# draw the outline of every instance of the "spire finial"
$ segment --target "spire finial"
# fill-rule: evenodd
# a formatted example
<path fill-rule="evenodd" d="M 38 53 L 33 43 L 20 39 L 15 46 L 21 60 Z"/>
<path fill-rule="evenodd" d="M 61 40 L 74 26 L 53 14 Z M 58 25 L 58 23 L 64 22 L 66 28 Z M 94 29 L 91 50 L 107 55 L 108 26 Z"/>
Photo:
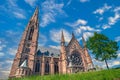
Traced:
<path fill-rule="evenodd" d="M 86 42 L 83 35 L 82 34 L 82 38 L 83 46 L 86 47 Z"/>
<path fill-rule="evenodd" d="M 35 17 L 38 18 L 39 12 L 39 7 L 37 5 L 36 8 L 32 17 L 31 20 L 35 19 Z"/>
<path fill-rule="evenodd" d="M 62 29 L 61 40 L 61 42 L 65 42 L 63 31 Z"/>
<path fill-rule="evenodd" d="M 72 37 L 75 38 L 73 31 L 72 33 Z"/>

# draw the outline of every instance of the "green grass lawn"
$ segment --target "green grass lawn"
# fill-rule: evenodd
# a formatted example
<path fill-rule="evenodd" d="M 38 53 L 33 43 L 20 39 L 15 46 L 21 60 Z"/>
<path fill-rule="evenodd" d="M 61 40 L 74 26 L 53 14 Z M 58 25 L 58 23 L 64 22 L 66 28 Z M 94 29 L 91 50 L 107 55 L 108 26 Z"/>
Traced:
<path fill-rule="evenodd" d="M 73 74 L 68 74 L 62 75 L 56 74 L 58 75 L 53 75 L 39 76 L 40 75 L 26 77 L 22 78 L 10 79 L 13 80 L 120 80 L 120 69 L 113 69 L 109 70 L 105 70 L 99 71 L 85 72 Z"/>

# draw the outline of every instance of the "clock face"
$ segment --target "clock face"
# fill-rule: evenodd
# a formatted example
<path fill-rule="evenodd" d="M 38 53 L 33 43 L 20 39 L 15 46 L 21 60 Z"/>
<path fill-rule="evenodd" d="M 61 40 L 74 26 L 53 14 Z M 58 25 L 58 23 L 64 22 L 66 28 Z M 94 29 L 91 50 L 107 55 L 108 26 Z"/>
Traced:
<path fill-rule="evenodd" d="M 72 66 L 81 66 L 82 64 L 82 60 L 80 55 L 78 54 L 80 53 L 73 53 L 70 58 L 71 58 Z"/>

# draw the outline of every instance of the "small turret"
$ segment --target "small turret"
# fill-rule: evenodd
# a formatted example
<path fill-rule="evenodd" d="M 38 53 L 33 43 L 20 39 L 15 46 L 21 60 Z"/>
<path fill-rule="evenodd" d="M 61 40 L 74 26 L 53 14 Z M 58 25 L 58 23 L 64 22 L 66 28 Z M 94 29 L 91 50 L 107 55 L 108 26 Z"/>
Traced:
<path fill-rule="evenodd" d="M 59 65 L 60 65 L 59 70 L 61 74 L 66 74 L 66 65 L 67 67 L 66 63 L 67 65 L 66 60 L 66 50 L 64 36 L 63 32 L 62 30 L 61 41 L 61 45 L 60 52 Z"/>
<path fill-rule="evenodd" d="M 61 46 L 64 46 L 65 45 L 65 41 L 63 32 L 62 30 L 61 39 Z"/>
<path fill-rule="evenodd" d="M 82 38 L 83 45 L 84 49 L 86 46 L 86 42 L 83 35 Z"/>
<path fill-rule="evenodd" d="M 72 38 L 75 38 L 73 31 L 72 33 Z"/>

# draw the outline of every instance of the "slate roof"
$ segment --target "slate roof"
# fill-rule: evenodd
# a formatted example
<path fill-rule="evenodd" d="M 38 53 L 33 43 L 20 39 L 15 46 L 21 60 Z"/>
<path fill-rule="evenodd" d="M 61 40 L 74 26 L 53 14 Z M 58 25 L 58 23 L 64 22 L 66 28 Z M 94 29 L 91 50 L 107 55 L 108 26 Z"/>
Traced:
<path fill-rule="evenodd" d="M 37 54 L 35 55 L 39 56 L 43 56 L 41 55 L 48 56 L 59 57 L 60 51 L 59 49 L 50 48 L 46 47 L 43 47 L 39 46 L 37 52 Z"/>

